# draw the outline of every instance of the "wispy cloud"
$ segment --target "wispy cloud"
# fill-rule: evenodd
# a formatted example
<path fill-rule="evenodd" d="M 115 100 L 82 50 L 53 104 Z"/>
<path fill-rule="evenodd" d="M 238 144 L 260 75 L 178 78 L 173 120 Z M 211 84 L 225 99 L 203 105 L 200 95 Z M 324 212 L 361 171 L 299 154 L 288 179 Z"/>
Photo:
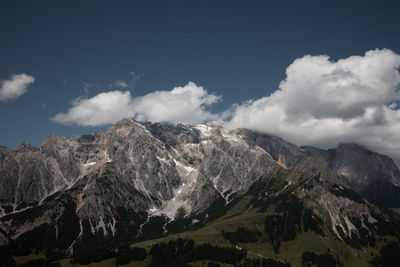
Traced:
<path fill-rule="evenodd" d="M 88 83 L 89 82 L 85 82 L 83 83 L 84 87 L 83 89 L 86 96 L 87 95 L 89 94 L 89 88 L 92 87 L 92 84 Z"/>
<path fill-rule="evenodd" d="M 129 71 L 129 75 L 133 81 L 135 83 L 145 75 L 145 73 L 136 73 L 135 71 L 131 71 L 130 73 Z"/>
<path fill-rule="evenodd" d="M 0 101 L 6 102 L 7 101 L 15 100 L 16 99 L 23 94 L 27 92 L 27 87 L 35 81 L 34 77 L 24 73 L 22 74 L 16 74 L 12 75 L 10 80 L 2 80 L 0 83 L 1 84 L 0 91 Z"/>
<path fill-rule="evenodd" d="M 116 88 L 134 88 L 136 83 L 146 74 L 144 73 L 137 73 L 133 71 L 132 71 L 128 73 L 128 77 L 125 79 L 120 79 L 113 82 L 110 86 Z"/>
<path fill-rule="evenodd" d="M 126 82 L 121 80 L 116 80 L 118 81 L 113 82 L 111 86 L 122 88 L 126 88 L 129 87 L 127 83 Z"/>

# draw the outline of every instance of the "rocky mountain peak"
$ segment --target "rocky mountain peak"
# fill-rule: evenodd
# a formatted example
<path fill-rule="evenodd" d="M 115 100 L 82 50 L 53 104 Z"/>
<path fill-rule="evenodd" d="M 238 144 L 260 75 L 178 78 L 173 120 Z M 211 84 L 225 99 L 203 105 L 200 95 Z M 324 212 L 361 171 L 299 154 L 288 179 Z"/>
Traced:
<path fill-rule="evenodd" d="M 10 234 L 9 239 L 15 239 L 44 223 L 57 225 L 67 211 L 76 223 L 76 241 L 87 231 L 94 235 L 101 233 L 105 236 L 115 236 L 118 232 L 118 222 L 122 220 L 135 221 L 136 233 L 139 237 L 147 223 L 163 218 L 164 226 L 180 219 L 206 220 L 210 208 L 227 207 L 246 194 L 251 187 L 262 177 L 269 177 L 267 188 L 272 184 L 280 182 L 275 191 L 260 195 L 260 199 L 291 192 L 323 215 L 326 203 L 338 227 L 344 227 L 343 218 L 336 214 L 345 212 L 336 208 L 347 209 L 346 216 L 358 208 L 364 212 L 359 217 L 366 216 L 370 209 L 343 196 L 337 197 L 352 186 L 363 185 L 360 181 L 384 180 L 392 183 L 399 178 L 398 169 L 389 158 L 372 152 L 353 144 L 342 144 L 337 149 L 323 150 L 311 147 L 298 147 L 278 137 L 243 129 L 229 130 L 210 124 L 187 125 L 139 122 L 124 118 L 104 132 L 85 135 L 78 138 L 50 136 L 38 148 L 25 144 L 16 150 L 0 148 L 0 218 L 2 231 Z M 16 221 L 15 216 L 31 212 L 36 209 L 29 224 Z M 59 218 L 54 223 L 51 218 Z M 315 203 L 309 202 L 311 198 Z"/>
<path fill-rule="evenodd" d="M 343 143 L 339 145 L 337 149 L 332 149 L 324 150 L 313 147 L 302 147 L 311 155 L 322 158 L 327 162 L 329 166 L 339 174 L 345 176 L 350 182 L 356 190 L 361 190 L 362 187 L 377 181 L 384 181 L 395 184 L 400 183 L 400 171 L 392 159 L 385 155 L 382 155 L 371 151 L 357 144 L 351 143 Z"/>

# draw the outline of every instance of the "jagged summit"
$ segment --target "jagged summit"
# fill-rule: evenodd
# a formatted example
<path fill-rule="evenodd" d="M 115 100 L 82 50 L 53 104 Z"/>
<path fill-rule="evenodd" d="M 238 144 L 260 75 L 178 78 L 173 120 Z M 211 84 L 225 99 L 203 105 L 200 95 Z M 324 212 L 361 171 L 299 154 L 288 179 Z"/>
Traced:
<path fill-rule="evenodd" d="M 177 207 L 170 207 L 179 203 L 189 211 L 202 208 L 191 194 L 200 191 L 198 187 L 210 184 L 214 191 L 206 194 L 218 194 L 226 200 L 237 191 L 245 191 L 252 182 L 253 176 L 260 175 L 264 168 L 271 164 L 278 164 L 284 167 L 291 167 L 311 156 L 323 158 L 331 168 L 341 175 L 345 176 L 354 188 L 360 192 L 365 186 L 378 181 L 384 181 L 396 185 L 400 183 L 400 173 L 397 167 L 389 157 L 371 152 L 356 144 L 340 144 L 337 149 L 322 150 L 314 147 L 298 147 L 274 136 L 258 133 L 245 129 L 229 130 L 210 124 L 189 125 L 140 122 L 129 119 L 123 119 L 104 132 L 82 136 L 78 138 L 50 135 L 39 148 L 23 142 L 16 150 L 1 148 L 2 168 L 2 205 L 15 212 L 22 203 L 40 202 L 59 190 L 72 187 L 78 180 L 101 171 L 110 163 L 116 171 L 127 177 L 127 182 L 147 196 L 151 200 L 149 205 L 155 210 L 158 205 L 153 205 L 153 197 L 174 211 L 169 210 L 168 215 L 172 219 Z M 161 182 L 159 177 L 175 177 Z M 4 208 L 3 215 L 8 214 Z M 183 197 L 183 192 L 189 196 Z M 172 199 L 177 200 L 173 205 Z"/>
<path fill-rule="evenodd" d="M 192 126 L 142 123 L 127 119 L 120 121 L 103 133 L 82 136 L 78 138 L 51 136 L 39 147 L 25 145 L 17 150 L 1 149 L 2 167 L 1 187 L 2 205 L 1 216 L 17 213 L 36 203 L 41 203 L 47 198 L 57 193 L 70 196 L 77 206 L 76 212 L 81 219 L 89 217 L 96 224 L 103 224 L 101 217 L 107 218 L 109 225 L 115 216 L 113 209 L 120 207 L 127 207 L 135 212 L 144 212 L 152 214 L 162 214 L 173 220 L 178 208 L 188 214 L 206 209 L 210 203 L 218 197 L 229 203 L 234 193 L 244 192 L 269 164 L 275 164 L 268 152 L 262 148 L 244 141 L 241 136 L 212 125 L 196 125 Z M 105 183 L 111 189 L 110 196 L 103 195 Z M 111 202 L 105 206 L 104 200 Z M 112 175 L 103 176 L 105 172 Z"/>
<path fill-rule="evenodd" d="M 123 164 L 132 164 L 128 168 L 132 167 L 142 161 L 156 160 L 160 165 L 168 165 L 171 159 L 172 165 L 188 168 L 192 165 L 203 169 L 196 171 L 205 172 L 207 177 L 213 177 L 217 185 L 219 178 L 218 173 L 206 167 L 207 163 L 215 164 L 205 157 L 207 153 L 213 154 L 216 161 L 222 154 L 235 157 L 239 155 L 228 155 L 234 150 L 238 151 L 243 150 L 256 159 L 262 156 L 272 160 L 285 167 L 291 167 L 304 160 L 310 155 L 323 158 L 338 174 L 345 176 L 357 190 L 374 181 L 385 181 L 395 184 L 400 184 L 400 171 L 389 157 L 371 152 L 356 144 L 340 144 L 337 149 L 322 150 L 314 147 L 298 147 L 285 141 L 278 137 L 258 133 L 245 129 L 239 129 L 231 131 L 209 124 L 189 125 L 191 126 L 143 122 L 139 122 L 129 119 L 123 119 L 103 133 L 82 136 L 78 138 L 51 135 L 38 148 L 22 142 L 17 149 L 13 150 L 2 147 L 3 167 L 6 174 L 19 166 L 20 170 L 19 174 L 20 178 L 11 195 L 4 193 L 4 200 L 9 200 L 8 205 L 12 204 L 14 209 L 22 202 L 39 201 L 63 186 L 69 186 L 79 177 L 97 169 L 104 164 L 113 162 L 122 170 L 127 168 Z M 24 173 L 29 173 L 30 163 L 40 161 L 35 167 L 33 177 L 39 176 L 44 185 L 39 183 L 30 183 L 29 187 L 24 187 L 24 182 L 29 179 L 24 177 Z M 143 153 L 141 160 L 135 157 L 138 153 Z M 2 182 L 7 181 L 7 175 L 3 175 Z M 12 186 L 16 179 L 12 179 L 8 184 Z M 25 190 L 31 191 L 31 194 L 26 194 Z M 222 169 L 222 174 L 229 170 Z M 148 149 L 153 152 L 144 152 Z"/>

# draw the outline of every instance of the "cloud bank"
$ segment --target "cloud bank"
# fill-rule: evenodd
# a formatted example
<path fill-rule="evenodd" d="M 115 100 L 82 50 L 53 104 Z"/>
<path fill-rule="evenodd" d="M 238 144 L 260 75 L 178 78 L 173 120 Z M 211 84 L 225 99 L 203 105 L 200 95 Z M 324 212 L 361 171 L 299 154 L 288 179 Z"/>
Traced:
<path fill-rule="evenodd" d="M 77 98 L 68 112 L 58 114 L 52 119 L 60 123 L 94 126 L 112 123 L 122 118 L 129 117 L 139 120 L 190 124 L 213 121 L 229 128 L 246 128 L 265 133 L 276 135 L 299 145 L 312 145 L 326 147 L 332 147 L 341 142 L 355 142 L 375 151 L 389 155 L 400 163 L 400 110 L 397 106 L 400 102 L 400 56 L 389 49 L 377 50 L 367 51 L 363 56 L 353 56 L 335 61 L 330 60 L 329 56 L 315 56 L 307 55 L 295 60 L 286 70 L 286 78 L 279 84 L 279 89 L 267 96 L 254 100 L 248 100 L 241 104 L 236 104 L 223 113 L 217 114 L 210 110 L 211 106 L 221 100 L 221 96 L 211 93 L 191 82 L 182 87 L 176 87 L 169 91 L 158 91 L 142 96 L 132 97 L 129 91 L 113 91 L 99 94 L 91 98 Z"/>
<path fill-rule="evenodd" d="M 364 56 L 354 56 L 334 62 L 330 60 L 328 56 L 313 56 L 307 55 L 294 61 L 286 70 L 286 79 L 281 82 L 278 90 L 268 96 L 255 100 L 250 100 L 240 105 L 236 105 L 233 110 L 231 119 L 225 122 L 226 126 L 230 128 L 244 127 L 266 133 L 277 135 L 297 144 L 306 144 L 329 147 L 334 146 L 341 142 L 356 142 L 376 151 L 390 155 L 400 161 L 400 112 L 397 108 L 397 104 L 400 99 L 400 76 L 399 72 L 400 62 L 400 56 L 388 49 L 368 51 Z"/>
<path fill-rule="evenodd" d="M 113 91 L 101 93 L 91 98 L 77 98 L 72 103 L 72 107 L 65 113 L 60 113 L 51 119 L 57 122 L 66 125 L 98 126 L 113 123 L 123 118 L 134 118 L 138 120 L 155 121 L 162 121 L 176 123 L 184 123 L 188 124 L 219 119 L 220 115 L 211 113 L 208 109 L 208 107 L 220 101 L 221 97 L 214 94 L 209 94 L 204 88 L 194 83 L 190 82 L 182 87 L 176 87 L 169 91 L 156 91 L 143 96 L 136 97 L 132 97 L 130 91 Z"/>
<path fill-rule="evenodd" d="M 1 84 L 0 89 L 0 101 L 4 102 L 14 100 L 16 99 L 23 94 L 27 92 L 27 90 L 28 86 L 34 82 L 34 77 L 23 73 L 24 74 L 16 74 L 12 75 L 10 80 L 2 80 L 0 83 Z"/>

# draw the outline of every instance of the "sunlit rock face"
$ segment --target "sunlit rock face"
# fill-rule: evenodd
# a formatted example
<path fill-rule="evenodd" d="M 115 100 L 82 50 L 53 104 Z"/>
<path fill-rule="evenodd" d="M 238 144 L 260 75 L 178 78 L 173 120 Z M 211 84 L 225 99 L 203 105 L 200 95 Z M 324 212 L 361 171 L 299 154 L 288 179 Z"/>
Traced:
<path fill-rule="evenodd" d="M 119 122 L 105 132 L 88 135 L 78 138 L 51 136 L 38 148 L 23 143 L 16 151 L 4 147 L 0 149 L 1 167 L 1 215 L 4 221 L 12 224 L 11 216 L 37 205 L 46 206 L 53 217 L 60 217 L 66 207 L 52 208 L 59 205 L 60 200 L 71 201 L 81 225 L 83 220 L 88 221 L 92 232 L 101 229 L 108 234 L 114 233 L 116 220 L 120 217 L 119 210 L 123 209 L 129 213 L 143 213 L 152 216 L 164 216 L 170 220 L 174 219 L 178 210 L 186 216 L 206 210 L 215 200 L 221 199 L 227 204 L 236 196 L 245 192 L 254 181 L 270 167 L 277 164 L 274 158 L 262 147 L 250 142 L 238 133 L 211 125 L 175 125 L 140 123 L 127 119 Z M 30 227 L 11 226 L 15 232 L 20 234 L 31 229 L 43 220 L 39 220 Z"/>
<path fill-rule="evenodd" d="M 291 175 L 285 178 L 286 187 L 295 188 L 302 180 L 295 177 L 303 175 L 309 177 L 323 173 L 323 183 L 335 184 L 336 188 L 353 186 L 358 192 L 369 189 L 366 185 L 373 185 L 375 181 L 384 182 L 397 188 L 399 171 L 390 158 L 366 150 L 356 145 L 341 145 L 338 149 L 326 151 L 311 147 L 300 148 L 278 137 L 254 132 L 246 129 L 229 130 L 211 124 L 183 125 L 138 122 L 125 118 L 104 132 L 75 138 L 71 137 L 50 136 L 38 147 L 23 143 L 16 150 L 0 147 L 0 242 L 5 243 L 18 238 L 42 225 L 50 225 L 56 239 L 65 238 L 64 248 L 72 249 L 75 242 L 87 234 L 109 237 L 124 232 L 138 237 L 146 232 L 146 224 L 150 224 L 153 218 L 163 218 L 164 225 L 180 218 L 198 222 L 209 217 L 210 209 L 215 209 L 215 204 L 225 206 L 244 195 L 261 176 L 273 181 L 278 170 L 290 171 Z M 359 203 L 349 202 L 331 193 L 330 187 L 317 183 L 311 191 L 293 191 L 299 198 L 312 197 L 314 202 L 307 204 L 318 212 L 327 213 L 320 208 L 328 209 L 333 225 L 346 225 L 348 229 L 352 227 L 345 219 L 353 213 L 361 218 L 368 217 L 369 209 Z M 375 199 L 378 204 L 383 200 L 378 194 Z M 311 156 L 320 160 L 310 160 Z"/>

